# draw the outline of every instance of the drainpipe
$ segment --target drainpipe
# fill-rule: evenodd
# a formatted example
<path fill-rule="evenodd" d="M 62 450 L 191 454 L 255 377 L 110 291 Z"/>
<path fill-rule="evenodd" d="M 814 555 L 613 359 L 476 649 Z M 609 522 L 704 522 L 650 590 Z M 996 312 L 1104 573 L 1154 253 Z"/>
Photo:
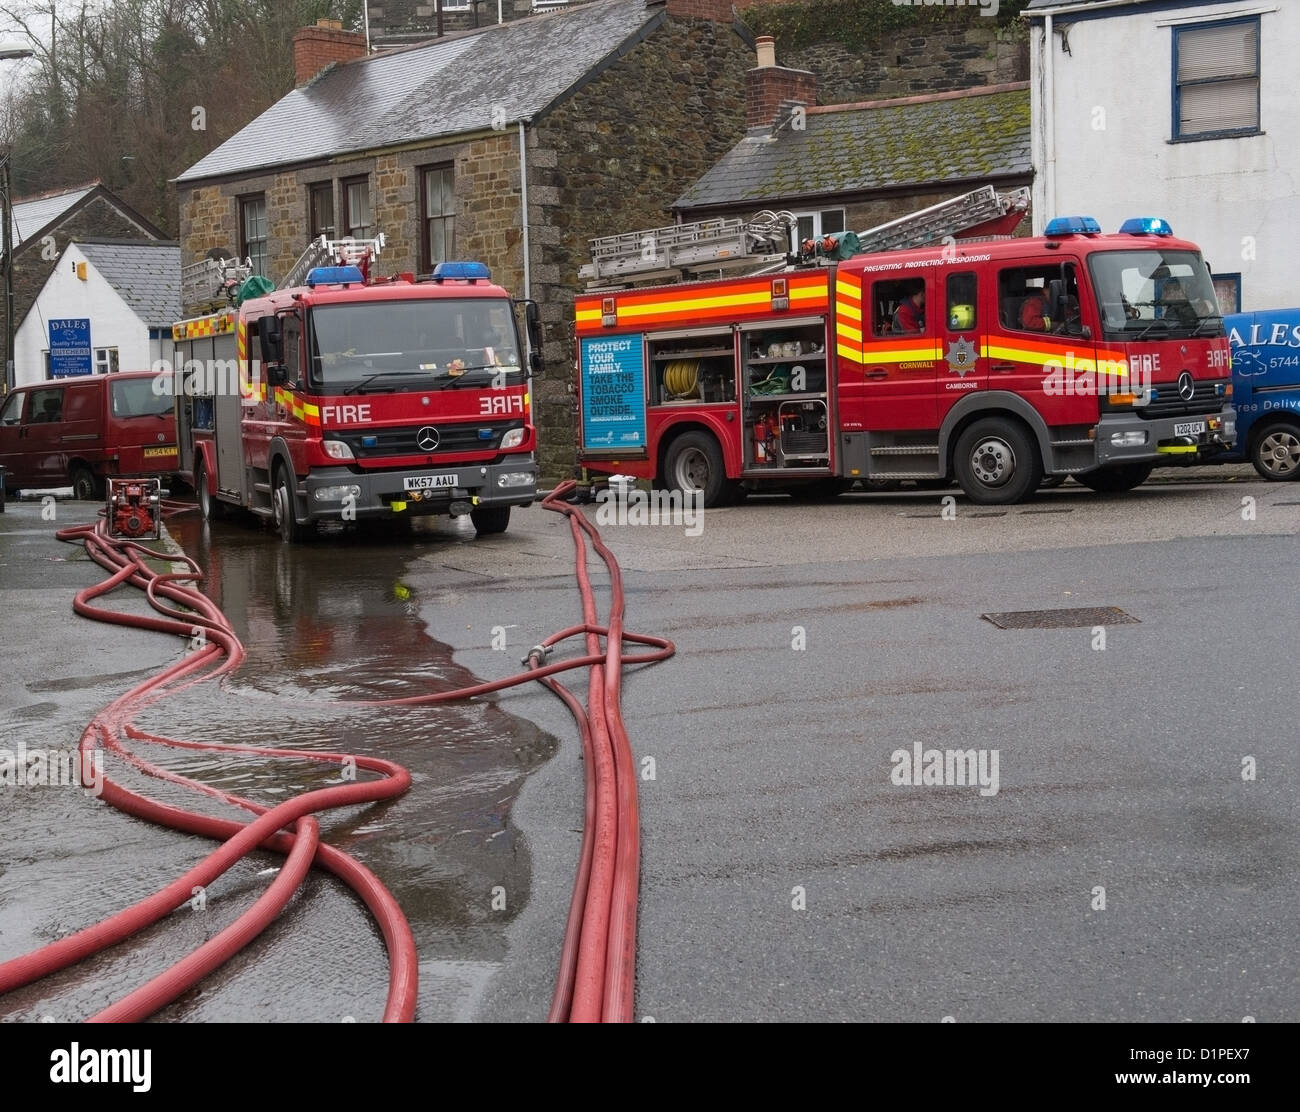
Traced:
<path fill-rule="evenodd" d="M 1057 197 L 1056 188 L 1055 122 L 1054 113 L 1054 36 L 1053 17 L 1049 12 L 1044 19 L 1044 82 L 1043 99 L 1045 180 L 1044 189 L 1044 212 L 1042 216 L 1043 223 L 1056 214 Z"/>
<path fill-rule="evenodd" d="M 523 288 L 524 298 L 531 298 L 530 253 L 526 146 L 526 121 L 519 120 L 519 155 L 521 183 L 522 231 L 523 268 Z"/>

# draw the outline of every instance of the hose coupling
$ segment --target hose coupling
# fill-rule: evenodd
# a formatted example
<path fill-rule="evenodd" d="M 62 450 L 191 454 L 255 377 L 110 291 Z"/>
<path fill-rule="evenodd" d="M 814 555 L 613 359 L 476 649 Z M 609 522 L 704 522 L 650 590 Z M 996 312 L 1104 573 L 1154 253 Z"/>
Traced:
<path fill-rule="evenodd" d="M 527 666 L 536 661 L 539 665 L 544 662 L 551 654 L 553 650 L 553 646 L 539 644 L 532 647 L 526 656 L 521 660 L 521 664 Z"/>

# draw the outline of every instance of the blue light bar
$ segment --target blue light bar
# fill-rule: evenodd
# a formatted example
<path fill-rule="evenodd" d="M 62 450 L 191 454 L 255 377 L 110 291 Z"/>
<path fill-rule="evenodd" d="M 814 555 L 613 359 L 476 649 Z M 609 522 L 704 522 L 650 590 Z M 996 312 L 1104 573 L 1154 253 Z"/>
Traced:
<path fill-rule="evenodd" d="M 312 268 L 308 273 L 304 284 L 313 288 L 319 285 L 333 285 L 362 284 L 364 279 L 360 269 L 355 266 L 333 266 Z"/>
<path fill-rule="evenodd" d="M 1167 221 L 1161 218 L 1151 217 L 1140 217 L 1127 220 L 1119 228 L 1120 234 L 1172 236 L 1173 232 L 1171 227 Z"/>
<path fill-rule="evenodd" d="M 1095 218 L 1084 216 L 1056 217 L 1048 223 L 1044 233 L 1045 237 L 1054 237 L 1078 234 L 1099 234 L 1101 230 L 1099 223 Z"/>
<path fill-rule="evenodd" d="M 480 262 L 460 261 L 462 262 L 441 262 L 435 268 L 432 276 L 434 281 L 457 280 L 473 281 L 478 280 L 490 280 L 490 272 L 488 267 Z"/>

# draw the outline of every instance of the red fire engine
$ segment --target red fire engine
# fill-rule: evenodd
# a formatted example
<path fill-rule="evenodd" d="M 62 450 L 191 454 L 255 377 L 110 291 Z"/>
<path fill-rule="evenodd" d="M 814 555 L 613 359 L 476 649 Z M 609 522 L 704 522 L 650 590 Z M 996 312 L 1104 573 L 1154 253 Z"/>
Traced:
<path fill-rule="evenodd" d="M 524 365 L 512 300 L 479 263 L 441 263 L 429 281 L 403 275 L 378 280 L 368 277 L 368 266 L 383 240 L 359 250 L 351 241 L 316 244 L 289 276 L 296 284 L 248 299 L 236 307 L 175 324 L 175 384 L 182 476 L 194 484 L 205 517 L 217 517 L 228 504 L 272 520 L 285 541 L 300 541 L 322 520 L 356 521 L 438 514 L 469 515 L 479 534 L 504 532 L 513 506 L 530 504 L 536 497 L 535 431 L 530 400 L 530 372 L 540 371 L 539 317 L 534 303 L 524 302 L 532 356 Z M 307 266 L 322 260 L 355 265 Z"/>
<path fill-rule="evenodd" d="M 1028 200 L 986 187 L 870 231 L 805 244 L 800 260 L 785 257 L 770 214 L 758 222 L 710 221 L 593 241 L 592 290 L 576 299 L 582 463 L 593 471 L 629 474 L 701 496 L 706 506 L 722 505 L 752 490 L 784 489 L 795 495 L 835 495 L 860 480 L 868 489 L 906 479 L 944 486 L 954 478 L 974 502 L 993 504 L 1022 501 L 1047 477 L 1072 477 L 1098 491 L 1122 491 L 1142 483 L 1157 463 L 1191 463 L 1226 450 L 1235 437 L 1228 345 L 1209 272 L 1195 244 L 1175 238 L 1163 220 L 1140 218 L 1107 235 L 1088 217 L 1054 219 L 1041 237 L 1011 238 Z M 680 281 L 682 276 L 743 266 L 752 273 L 710 281 Z"/>

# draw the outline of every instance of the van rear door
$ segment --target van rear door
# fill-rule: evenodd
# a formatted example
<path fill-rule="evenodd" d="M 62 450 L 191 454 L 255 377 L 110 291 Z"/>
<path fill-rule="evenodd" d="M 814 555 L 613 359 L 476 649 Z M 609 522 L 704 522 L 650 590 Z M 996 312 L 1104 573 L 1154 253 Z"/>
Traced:
<path fill-rule="evenodd" d="M 22 390 L 11 392 L 0 406 L 0 466 L 5 468 L 5 486 L 13 491 L 29 484 L 26 457 L 21 453 L 26 431 L 22 425 L 23 409 L 30 392 Z"/>

